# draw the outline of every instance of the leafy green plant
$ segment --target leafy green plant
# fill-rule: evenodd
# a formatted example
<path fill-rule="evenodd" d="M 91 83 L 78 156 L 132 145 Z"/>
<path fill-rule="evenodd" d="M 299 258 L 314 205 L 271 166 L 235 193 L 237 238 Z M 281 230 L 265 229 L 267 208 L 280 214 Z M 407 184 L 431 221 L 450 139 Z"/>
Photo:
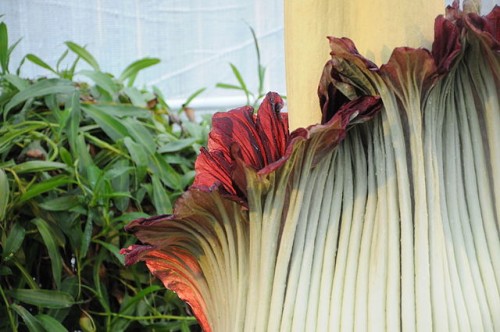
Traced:
<path fill-rule="evenodd" d="M 159 59 L 145 58 L 132 63 L 117 77 L 102 71 L 94 57 L 83 47 L 71 42 L 66 42 L 67 48 L 54 68 L 37 56 L 29 54 L 23 59 L 46 69 L 51 78 L 27 79 L 9 72 L 9 57 L 14 45 L 9 46 L 6 24 L 0 23 L 0 62 L 2 73 L 0 79 L 0 283 L 0 330 L 61 331 L 121 331 L 126 329 L 188 331 L 197 323 L 173 292 L 166 291 L 143 266 L 124 267 L 119 248 L 130 246 L 136 240 L 122 230 L 125 225 L 134 219 L 172 212 L 172 203 L 192 182 L 194 177 L 193 164 L 200 146 L 205 145 L 210 123 L 204 119 L 201 123 L 185 120 L 182 111 L 174 112 L 169 108 L 163 95 L 158 89 L 139 89 L 133 85 L 140 71 L 158 63 Z M 79 61 L 87 63 L 91 69 L 77 71 Z M 202 89 L 189 98 L 187 103 L 200 93 Z M 75 79 L 86 77 L 86 83 Z"/>
<path fill-rule="evenodd" d="M 256 53 L 257 61 L 257 69 L 258 85 L 256 91 L 252 92 L 248 87 L 246 83 L 237 66 L 232 63 L 229 64 L 232 72 L 238 84 L 228 83 L 217 83 L 216 87 L 224 89 L 237 90 L 241 91 L 245 94 L 246 100 L 246 104 L 251 106 L 255 108 L 262 100 L 266 93 L 264 89 L 264 83 L 266 68 L 261 62 L 260 49 L 257 37 L 255 32 L 253 28 L 249 26 L 252 36 Z"/>

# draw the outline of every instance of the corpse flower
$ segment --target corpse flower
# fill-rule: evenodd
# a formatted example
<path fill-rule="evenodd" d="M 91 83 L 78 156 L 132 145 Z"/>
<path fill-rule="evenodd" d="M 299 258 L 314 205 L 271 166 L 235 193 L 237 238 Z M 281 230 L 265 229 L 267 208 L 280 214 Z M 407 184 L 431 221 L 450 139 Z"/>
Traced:
<path fill-rule="evenodd" d="M 123 250 L 128 265 L 144 260 L 150 271 L 188 303 L 204 331 L 350 331 L 354 330 L 401 331 L 487 331 L 500 330 L 500 28 L 500 6 L 484 17 L 462 13 L 455 4 L 435 21 L 435 40 L 431 51 L 423 49 L 396 48 L 387 63 L 379 68 L 359 54 L 353 42 L 346 38 L 329 38 L 332 59 L 325 66 L 318 89 L 323 118 L 321 124 L 288 132 L 287 117 L 279 112 L 283 102 L 277 94 L 269 93 L 256 114 L 248 107 L 215 116 L 208 149 L 202 151 L 196 164 L 197 174 L 193 186 L 177 201 L 174 214 L 133 221 L 127 228 L 143 243 Z"/>

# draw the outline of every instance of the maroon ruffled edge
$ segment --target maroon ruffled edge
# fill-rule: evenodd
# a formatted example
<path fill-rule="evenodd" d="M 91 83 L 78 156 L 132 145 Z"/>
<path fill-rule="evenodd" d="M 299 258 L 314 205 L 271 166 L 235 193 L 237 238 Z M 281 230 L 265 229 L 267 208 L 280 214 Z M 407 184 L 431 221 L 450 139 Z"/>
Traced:
<path fill-rule="evenodd" d="M 218 190 L 225 196 L 244 205 L 246 204 L 246 190 L 247 184 L 242 167 L 248 167 L 256 171 L 260 170 L 277 161 L 285 154 L 290 141 L 287 115 L 280 112 L 283 107 L 284 103 L 278 93 L 267 93 L 256 114 L 253 108 L 248 106 L 221 113 L 217 113 L 213 116 L 212 127 L 208 140 L 208 149 L 202 148 L 200 155 L 197 159 L 195 165 L 196 174 L 194 182 L 191 188 L 208 191 Z"/>

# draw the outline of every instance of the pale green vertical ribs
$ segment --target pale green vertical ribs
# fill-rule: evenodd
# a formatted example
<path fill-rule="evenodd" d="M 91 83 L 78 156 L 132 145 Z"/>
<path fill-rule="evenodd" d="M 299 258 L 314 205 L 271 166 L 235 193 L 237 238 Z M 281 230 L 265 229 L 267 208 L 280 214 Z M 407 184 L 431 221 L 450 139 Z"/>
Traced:
<path fill-rule="evenodd" d="M 307 214 L 302 217 L 300 222 L 304 227 L 305 232 L 304 241 L 301 251 L 299 246 L 298 251 L 303 253 L 302 261 L 299 268 L 299 277 L 292 324 L 292 329 L 296 331 L 303 331 L 309 328 L 306 324 L 306 317 L 309 307 L 314 305 L 310 287 L 312 280 L 316 277 L 312 274 L 314 261 L 319 219 L 322 203 L 325 198 L 325 183 L 328 175 L 328 171 L 330 163 L 330 158 L 321 161 L 313 170 L 311 175 L 312 179 L 308 187 L 308 196 L 309 208 Z"/>
<path fill-rule="evenodd" d="M 351 143 L 344 147 L 351 150 L 354 188 L 353 197 L 354 206 L 353 207 L 351 221 L 352 225 L 350 235 L 347 256 L 347 262 L 345 272 L 346 276 L 342 300 L 342 308 L 343 318 L 341 321 L 341 328 L 347 331 L 353 331 L 355 322 L 354 316 L 357 275 L 359 255 L 367 197 L 367 163 L 364 149 L 361 138 L 360 132 L 355 128 L 351 133 L 350 139 Z"/>
<path fill-rule="evenodd" d="M 331 158 L 325 158 L 326 164 L 322 174 L 327 176 L 317 181 L 324 181 L 324 192 L 318 212 L 318 222 L 313 257 L 313 261 L 311 269 L 311 281 L 309 287 L 309 299 L 310 303 L 307 308 L 307 314 L 305 323 L 308 329 L 317 330 L 326 325 L 320 325 L 320 314 L 329 308 L 323 308 L 321 303 L 323 290 L 321 286 L 321 277 L 325 259 L 331 258 L 328 252 L 325 252 L 327 231 L 329 222 L 329 212 L 333 201 L 334 185 L 334 167 L 337 154 L 337 151 L 334 151 Z"/>
<path fill-rule="evenodd" d="M 321 328 L 329 326 L 329 319 L 330 313 L 336 309 L 332 307 L 331 295 L 335 268 L 336 266 L 339 225 L 343 195 L 342 191 L 344 180 L 344 174 L 341 166 L 344 159 L 337 151 L 333 154 L 334 158 L 328 179 L 333 182 L 333 188 L 332 199 L 329 205 L 326 204 L 325 210 L 322 214 L 327 221 L 325 236 L 325 244 L 324 248 L 320 282 L 319 309 L 318 312 L 317 325 Z"/>
<path fill-rule="evenodd" d="M 397 102 L 394 95 L 390 93 L 387 87 L 384 83 L 380 82 L 380 92 L 384 105 L 384 109 L 381 115 L 384 134 L 384 139 L 391 141 L 392 151 L 386 155 L 393 155 L 395 165 L 398 197 L 401 244 L 401 251 L 400 255 L 401 267 L 401 306 L 402 328 L 406 331 L 414 331 L 418 329 L 425 330 L 429 324 L 429 318 L 426 312 L 422 313 L 419 307 L 431 305 L 427 299 L 428 290 L 424 290 L 420 295 L 416 289 L 415 275 L 416 273 L 416 264 L 414 252 L 414 233 L 413 208 L 410 191 L 410 180 L 406 158 L 405 138 L 402 131 L 401 122 L 398 111 Z M 423 324 L 424 326 L 417 326 L 417 320 L 419 325 Z"/>
<path fill-rule="evenodd" d="M 366 135 L 367 145 L 367 201 L 365 209 L 365 213 L 363 219 L 363 227 L 359 252 L 357 273 L 356 280 L 355 307 L 356 318 L 354 322 L 354 330 L 359 331 L 364 331 L 368 330 L 368 293 L 369 265 L 371 241 L 374 225 L 376 209 L 378 203 L 376 178 L 375 171 L 375 156 L 381 156 L 378 146 L 375 142 L 379 142 L 379 138 L 374 138 L 371 136 L 380 135 L 381 126 L 375 126 L 377 133 L 373 129 L 369 129 Z M 380 122 L 380 118 L 376 118 L 373 122 Z"/>
<path fill-rule="evenodd" d="M 299 281 L 302 262 L 303 261 L 304 245 L 306 234 L 309 226 L 314 225 L 314 221 L 309 222 L 308 217 L 312 206 L 311 201 L 313 194 L 318 196 L 321 200 L 321 193 L 314 191 L 316 179 L 318 175 L 317 169 L 311 169 L 313 156 L 306 153 L 299 171 L 301 175 L 300 181 L 301 203 L 301 208 L 297 210 L 295 219 L 297 223 L 294 242 L 289 265 L 289 273 L 286 280 L 286 291 L 283 306 L 283 312 L 280 330 L 285 331 L 290 331 L 293 327 L 295 308 L 298 304 L 301 310 L 305 310 L 302 301 L 307 302 L 307 299 L 300 299 L 300 303 L 297 302 L 297 295 L 299 288 Z M 306 149 L 317 149 L 314 145 L 315 141 L 307 145 Z"/>
<path fill-rule="evenodd" d="M 346 269 L 349 240 L 352 224 L 352 214 L 354 202 L 352 166 L 350 141 L 346 139 L 344 147 L 338 151 L 342 154 L 342 164 L 338 165 L 342 170 L 344 174 L 342 205 L 342 213 L 340 217 L 340 222 L 339 237 L 337 247 L 336 259 L 331 296 L 331 308 L 329 330 L 340 330 L 342 321 L 342 300 L 344 293 L 344 286 L 347 281 L 345 273 Z"/>

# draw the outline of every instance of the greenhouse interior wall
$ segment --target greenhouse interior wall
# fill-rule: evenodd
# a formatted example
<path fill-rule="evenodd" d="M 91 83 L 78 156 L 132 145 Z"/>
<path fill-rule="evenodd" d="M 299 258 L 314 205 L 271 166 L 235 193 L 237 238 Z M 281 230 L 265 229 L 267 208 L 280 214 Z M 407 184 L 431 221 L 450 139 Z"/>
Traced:
<path fill-rule="evenodd" d="M 285 94 L 283 30 L 283 11 L 281 1 L 251 0 L 186 1 L 182 0 L 163 1 L 157 0 L 87 0 L 83 1 L 51 0 L 0 0 L 0 13 L 8 26 L 10 43 L 22 38 L 12 55 L 11 68 L 16 68 L 25 54 L 32 53 L 54 66 L 65 49 L 64 41 L 72 41 L 83 46 L 96 58 L 102 70 L 117 76 L 130 63 L 143 57 L 153 57 L 161 59 L 161 63 L 140 73 L 137 79 L 137 85 L 158 86 L 172 108 L 179 108 L 188 96 L 204 86 L 207 90 L 196 98 L 190 106 L 200 111 L 211 111 L 224 110 L 246 104 L 246 99 L 242 92 L 214 87 L 219 82 L 238 84 L 231 70 L 230 62 L 237 67 L 250 90 L 255 91 L 258 85 L 257 56 L 250 27 L 255 30 L 261 51 L 261 62 L 267 69 L 265 79 L 265 89 Z M 22 67 L 21 75 L 28 77 L 35 77 L 51 73 L 26 61 Z M 81 69 L 88 69 L 84 63 L 80 63 Z"/>
<path fill-rule="evenodd" d="M 72 41 L 84 46 L 97 60 L 104 71 L 117 75 L 130 63 L 143 57 L 153 57 L 161 59 L 161 63 L 140 73 L 137 81 L 138 85 L 156 86 L 160 88 L 172 108 L 180 108 L 188 96 L 199 89 L 205 87 L 205 91 L 192 102 L 191 106 L 200 113 L 225 110 L 243 105 L 247 102 L 242 91 L 215 88 L 217 82 L 238 84 L 229 64 L 233 64 L 238 68 L 250 91 L 256 91 L 258 85 L 257 56 L 250 27 L 254 29 L 260 46 L 262 64 L 266 67 L 264 90 L 286 94 L 285 73 L 283 0 L 123 0 L 0 0 L 0 14 L 8 26 L 10 43 L 22 38 L 12 55 L 11 68 L 16 68 L 25 54 L 33 53 L 52 66 L 65 50 L 64 41 Z M 21 75 L 31 78 L 50 74 L 46 70 L 26 61 L 22 67 Z M 488 13 L 498 0 L 482 1 L 482 13 Z M 87 69 L 85 63 L 80 63 L 81 69 Z M 447 0 L 443 6 L 453 1 Z"/>

